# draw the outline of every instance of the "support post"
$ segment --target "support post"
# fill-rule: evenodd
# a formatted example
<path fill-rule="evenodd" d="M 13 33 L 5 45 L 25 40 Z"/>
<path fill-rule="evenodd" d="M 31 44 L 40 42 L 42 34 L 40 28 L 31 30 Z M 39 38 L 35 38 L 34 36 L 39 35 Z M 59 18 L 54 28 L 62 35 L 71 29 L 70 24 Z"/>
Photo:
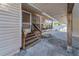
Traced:
<path fill-rule="evenodd" d="M 67 48 L 68 52 L 70 50 L 72 50 L 72 13 L 68 13 L 67 16 Z"/>
<path fill-rule="evenodd" d="M 67 6 L 67 51 L 70 52 L 72 51 L 72 20 L 73 16 L 72 18 L 72 13 L 74 5 L 74 3 L 68 3 Z"/>

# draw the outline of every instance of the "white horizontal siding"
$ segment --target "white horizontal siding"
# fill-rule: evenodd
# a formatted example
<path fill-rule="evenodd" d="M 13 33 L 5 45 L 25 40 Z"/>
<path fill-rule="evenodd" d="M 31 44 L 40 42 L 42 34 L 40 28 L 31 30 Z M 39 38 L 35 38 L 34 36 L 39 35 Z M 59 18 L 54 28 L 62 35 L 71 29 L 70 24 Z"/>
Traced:
<path fill-rule="evenodd" d="M 10 4 L 0 4 L 0 55 L 9 55 L 15 52 L 20 49 L 21 45 L 21 5 L 18 3 L 12 3 Z"/>

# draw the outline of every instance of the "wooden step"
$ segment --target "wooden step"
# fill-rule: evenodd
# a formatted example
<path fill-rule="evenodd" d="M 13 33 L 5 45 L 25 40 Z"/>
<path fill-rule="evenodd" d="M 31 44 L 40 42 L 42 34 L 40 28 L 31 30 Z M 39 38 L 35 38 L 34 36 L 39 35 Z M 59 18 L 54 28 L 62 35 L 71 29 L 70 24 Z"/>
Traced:
<path fill-rule="evenodd" d="M 38 35 L 42 33 L 36 32 L 38 33 L 28 34 L 27 34 L 26 38 L 31 37 L 36 35 L 34 34 Z"/>
<path fill-rule="evenodd" d="M 34 46 L 35 45 L 39 42 L 42 41 L 38 39 L 38 40 L 35 41 L 27 45 L 26 44 L 26 49 L 27 49 Z"/>
<path fill-rule="evenodd" d="M 25 45 L 26 49 L 27 47 L 32 45 L 37 41 L 38 41 L 41 35 L 42 34 L 38 31 L 34 31 L 36 30 L 32 31 L 32 32 L 27 34 L 25 40 Z"/>
<path fill-rule="evenodd" d="M 26 38 L 26 41 L 32 39 L 36 38 L 36 36 L 34 36 Z"/>
<path fill-rule="evenodd" d="M 26 34 L 26 38 L 28 38 L 34 36 L 36 35 L 29 35 L 27 36 Z"/>
<path fill-rule="evenodd" d="M 26 45 L 33 44 L 36 40 L 40 39 L 38 38 L 40 37 L 33 39 L 27 42 L 26 41 Z"/>
<path fill-rule="evenodd" d="M 36 34 L 32 33 L 31 34 L 27 34 L 27 37 L 34 36 Z"/>
<path fill-rule="evenodd" d="M 39 37 L 40 37 L 40 34 L 30 37 L 26 38 L 26 41 Z"/>

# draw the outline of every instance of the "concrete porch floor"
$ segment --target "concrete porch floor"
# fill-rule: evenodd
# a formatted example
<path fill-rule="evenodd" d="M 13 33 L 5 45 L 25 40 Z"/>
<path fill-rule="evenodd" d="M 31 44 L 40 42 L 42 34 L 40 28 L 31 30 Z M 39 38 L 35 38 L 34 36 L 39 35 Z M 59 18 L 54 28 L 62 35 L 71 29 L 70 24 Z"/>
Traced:
<path fill-rule="evenodd" d="M 75 37 L 73 37 L 73 43 L 72 41 L 73 45 L 73 48 L 71 53 L 68 53 L 67 50 L 66 46 L 67 44 L 67 38 L 66 33 L 62 32 L 59 32 L 55 31 L 57 32 L 51 31 L 53 32 L 48 32 L 46 35 L 45 33 L 41 39 L 41 41 L 34 46 L 28 49 L 24 50 L 17 54 L 15 55 L 18 56 L 75 56 L 79 55 L 79 38 Z"/>

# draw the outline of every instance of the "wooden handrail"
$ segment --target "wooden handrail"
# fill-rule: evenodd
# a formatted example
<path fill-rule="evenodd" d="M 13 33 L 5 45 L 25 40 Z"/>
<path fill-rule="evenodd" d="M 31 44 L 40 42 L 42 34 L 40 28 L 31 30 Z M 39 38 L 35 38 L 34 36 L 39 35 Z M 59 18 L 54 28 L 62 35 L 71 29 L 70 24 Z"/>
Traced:
<path fill-rule="evenodd" d="M 42 32 L 38 26 L 34 24 L 33 23 L 34 28 L 41 32 Z"/>

